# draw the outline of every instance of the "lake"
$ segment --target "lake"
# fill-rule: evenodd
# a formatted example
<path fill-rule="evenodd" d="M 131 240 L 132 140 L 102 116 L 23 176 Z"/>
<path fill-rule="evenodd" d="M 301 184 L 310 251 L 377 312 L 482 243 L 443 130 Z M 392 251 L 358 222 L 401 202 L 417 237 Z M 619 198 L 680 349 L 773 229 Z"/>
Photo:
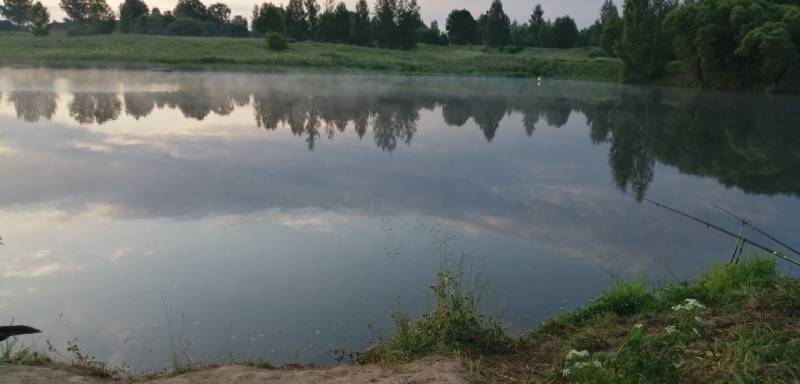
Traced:
<path fill-rule="evenodd" d="M 274 364 L 296 362 L 332 365 L 339 351 L 358 351 L 394 331 L 390 313 L 402 308 L 418 315 L 430 307 L 430 288 L 442 263 L 464 262 L 467 272 L 484 277 L 484 310 L 499 317 L 514 333 L 530 329 L 544 318 L 585 303 L 611 284 L 613 276 L 649 278 L 654 282 L 693 277 L 697 270 L 729 259 L 735 241 L 639 199 L 655 199 L 736 231 L 740 224 L 708 201 L 747 217 L 778 238 L 794 244 L 800 225 L 800 98 L 591 83 L 530 80 L 279 74 L 178 73 L 0 68 L 0 290 L 0 323 L 26 323 L 46 331 L 24 340 L 45 348 L 47 339 L 67 359 L 67 341 L 76 339 L 83 351 L 113 364 L 130 364 L 137 372 L 166 368 L 173 349 L 186 360 L 207 362 L 265 358 Z M 752 231 L 746 236 L 768 242 Z"/>

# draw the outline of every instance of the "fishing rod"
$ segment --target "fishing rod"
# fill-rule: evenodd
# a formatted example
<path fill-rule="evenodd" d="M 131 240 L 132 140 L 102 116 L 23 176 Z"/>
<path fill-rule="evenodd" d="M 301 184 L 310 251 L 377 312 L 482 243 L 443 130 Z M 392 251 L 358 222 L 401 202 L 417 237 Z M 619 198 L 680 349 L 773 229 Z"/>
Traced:
<path fill-rule="evenodd" d="M 664 209 L 704 225 L 708 228 L 712 229 L 738 240 L 744 244 L 749 244 L 793 264 L 800 266 L 800 261 L 797 261 L 787 256 L 779 251 L 765 246 L 757 242 L 745 238 L 717 225 L 684 212 L 648 198 L 638 196 L 628 191 L 623 191 L 623 193 L 636 197 L 657 207 Z"/>
<path fill-rule="evenodd" d="M 725 213 L 739 221 L 745 226 L 749 227 L 755 231 L 771 240 L 787 249 L 796 254 L 800 256 L 800 251 L 797 250 L 772 236 L 754 225 L 749 219 L 743 218 L 720 206 L 710 202 L 703 200 L 708 204 L 715 208 L 720 210 Z"/>

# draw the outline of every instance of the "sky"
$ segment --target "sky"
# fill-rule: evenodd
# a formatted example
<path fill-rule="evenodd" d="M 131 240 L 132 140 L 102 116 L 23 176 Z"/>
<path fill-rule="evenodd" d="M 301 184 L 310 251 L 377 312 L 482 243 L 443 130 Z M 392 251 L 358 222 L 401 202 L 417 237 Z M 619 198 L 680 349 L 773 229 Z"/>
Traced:
<path fill-rule="evenodd" d="M 553 18 L 567 14 L 574 18 L 580 27 L 585 27 L 591 24 L 597 18 L 598 12 L 603 0 L 503 0 L 505 10 L 511 19 L 515 19 L 522 23 L 529 18 L 533 6 L 537 3 L 541 3 L 545 11 L 545 18 Z M 491 0 L 418 0 L 421 7 L 424 20 L 428 23 L 434 20 L 438 21 L 443 26 L 447 16 L 452 9 L 469 9 L 476 17 L 487 9 Z M 234 15 L 239 14 L 249 18 L 250 13 L 257 0 L 221 0 L 232 8 Z M 57 20 L 62 19 L 64 15 L 58 6 L 59 0 L 41 0 L 49 8 L 53 18 Z M 145 0 L 150 7 L 158 7 L 162 9 L 172 9 L 178 0 Z M 112 7 L 116 10 L 121 0 L 107 0 Z M 352 10 L 356 0 L 344 0 Z M 285 3 L 289 0 L 272 0 L 276 3 Z M 207 4 L 218 0 L 203 0 Z M 367 0 L 372 5 L 375 0 Z"/>

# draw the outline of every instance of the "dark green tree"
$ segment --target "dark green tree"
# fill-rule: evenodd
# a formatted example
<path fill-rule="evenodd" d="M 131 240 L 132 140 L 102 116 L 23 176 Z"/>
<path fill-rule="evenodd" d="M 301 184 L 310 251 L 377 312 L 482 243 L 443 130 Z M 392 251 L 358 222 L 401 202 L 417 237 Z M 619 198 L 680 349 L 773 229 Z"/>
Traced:
<path fill-rule="evenodd" d="M 353 15 L 352 26 L 352 40 L 355 44 L 364 46 L 365 45 L 369 45 L 372 41 L 370 18 L 370 12 L 366 0 L 359 0 L 356 4 L 356 10 Z"/>
<path fill-rule="evenodd" d="M 490 47 L 497 48 L 501 48 L 510 43 L 510 18 L 505 14 L 501 0 L 493 0 L 490 8 L 485 15 L 485 20 L 482 26 L 481 35 L 484 44 Z"/>
<path fill-rule="evenodd" d="M 119 31 L 124 34 L 130 33 L 136 20 L 141 16 L 149 14 L 149 9 L 143 0 L 125 0 L 119 7 Z"/>
<path fill-rule="evenodd" d="M 647 81 L 663 74 L 666 64 L 669 60 L 671 52 L 670 46 L 671 42 L 662 31 L 662 23 L 668 13 L 676 4 L 676 0 L 625 0 L 623 23 L 623 33 L 617 51 L 617 55 L 623 61 L 622 80 L 630 82 Z"/>
<path fill-rule="evenodd" d="M 736 55 L 750 59 L 753 55 L 760 64 L 762 74 L 768 78 L 773 92 L 786 74 L 797 69 L 800 62 L 800 55 L 789 31 L 789 26 L 783 22 L 769 22 L 747 33 L 742 40 L 740 46 L 736 51 Z"/>
<path fill-rule="evenodd" d="M 34 36 L 45 36 L 49 34 L 50 28 L 50 17 L 49 12 L 45 6 L 40 2 L 38 1 L 33 4 L 29 10 L 28 20 L 30 29 Z"/>
<path fill-rule="evenodd" d="M 544 46 L 542 38 L 543 30 L 546 26 L 546 22 L 544 18 L 544 12 L 541 4 L 537 4 L 534 8 L 529 21 L 528 25 L 530 29 L 530 35 L 533 40 L 533 45 L 540 47 Z"/>
<path fill-rule="evenodd" d="M 223 3 L 214 3 L 209 6 L 207 10 L 208 20 L 216 24 L 226 24 L 230 22 L 231 11 L 230 7 Z"/>
<path fill-rule="evenodd" d="M 477 38 L 477 22 L 469 11 L 465 9 L 460 10 L 453 10 L 448 16 L 446 24 L 446 30 L 451 44 L 458 45 L 463 45 L 476 42 Z"/>
<path fill-rule="evenodd" d="M 556 19 L 553 25 L 553 29 L 556 47 L 564 49 L 574 47 L 577 42 L 578 36 L 578 30 L 575 22 L 570 16 L 564 16 Z"/>
<path fill-rule="evenodd" d="M 623 26 L 617 7 L 612 0 L 606 0 L 601 8 L 600 17 L 598 21 L 600 29 L 599 44 L 602 49 L 610 56 L 615 56 L 616 54 L 615 48 L 621 38 Z"/>
<path fill-rule="evenodd" d="M 287 35 L 291 38 L 297 40 L 307 40 L 309 33 L 309 29 L 306 11 L 302 0 L 290 0 L 286 8 L 286 25 Z"/>
<path fill-rule="evenodd" d="M 317 0 L 304 0 L 305 8 L 305 13 L 307 17 L 307 23 L 309 30 L 309 38 L 313 40 L 317 40 L 317 35 L 319 24 L 319 13 L 321 8 Z"/>
<path fill-rule="evenodd" d="M 377 0 L 375 6 L 374 36 L 379 46 L 385 48 L 391 48 L 395 46 L 397 34 L 397 25 L 395 21 L 398 11 L 398 5 L 396 0 Z"/>
<path fill-rule="evenodd" d="M 286 30 L 285 25 L 284 12 L 282 8 L 270 2 L 262 3 L 261 7 L 257 5 L 254 7 L 251 25 L 254 32 L 259 35 L 262 36 L 268 32 L 275 32 L 283 34 Z"/>
<path fill-rule="evenodd" d="M 31 7 L 32 7 L 32 0 L 4 0 L 2 5 L 0 5 L 0 14 L 14 24 L 19 27 L 25 26 L 29 19 Z"/>
<path fill-rule="evenodd" d="M 331 1 L 320 18 L 319 33 L 322 40 L 330 42 L 343 43 L 350 43 L 351 21 L 350 13 L 344 2 L 340 3 L 334 7 Z"/>
<path fill-rule="evenodd" d="M 173 11 L 174 18 L 192 18 L 200 20 L 206 20 L 208 17 L 208 11 L 205 5 L 199 0 L 179 0 Z"/>
<path fill-rule="evenodd" d="M 420 9 L 416 0 L 399 0 L 397 18 L 397 42 L 400 48 L 405 49 L 411 49 L 415 47 L 417 43 L 417 30 L 425 25 L 421 22 Z"/>

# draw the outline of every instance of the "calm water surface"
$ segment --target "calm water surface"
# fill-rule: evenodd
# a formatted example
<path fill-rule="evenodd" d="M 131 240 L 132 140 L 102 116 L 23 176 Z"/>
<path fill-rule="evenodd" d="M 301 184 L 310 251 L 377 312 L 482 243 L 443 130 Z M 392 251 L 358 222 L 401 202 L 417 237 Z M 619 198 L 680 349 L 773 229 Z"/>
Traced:
<path fill-rule="evenodd" d="M 334 350 L 358 350 L 392 331 L 390 312 L 401 307 L 418 314 L 430 305 L 426 295 L 443 258 L 464 259 L 490 281 L 485 310 L 500 316 L 513 331 L 525 330 L 545 317 L 582 303 L 610 284 L 609 274 L 649 277 L 655 281 L 693 275 L 699 268 L 727 259 L 733 241 L 637 200 L 637 196 L 661 200 L 733 229 L 738 225 L 703 201 L 713 201 L 752 219 L 777 237 L 793 241 L 800 229 L 800 99 L 794 97 L 732 94 L 568 82 L 484 79 L 467 79 L 34 70 L 0 68 L 0 286 L 0 323 L 29 323 L 47 330 L 43 335 L 25 340 L 44 346 L 47 339 L 67 358 L 66 341 L 75 337 L 85 351 L 113 364 L 129 363 L 137 370 L 160 369 L 169 362 L 170 338 L 195 361 L 266 357 L 275 364 L 296 361 L 332 365 Z"/>

